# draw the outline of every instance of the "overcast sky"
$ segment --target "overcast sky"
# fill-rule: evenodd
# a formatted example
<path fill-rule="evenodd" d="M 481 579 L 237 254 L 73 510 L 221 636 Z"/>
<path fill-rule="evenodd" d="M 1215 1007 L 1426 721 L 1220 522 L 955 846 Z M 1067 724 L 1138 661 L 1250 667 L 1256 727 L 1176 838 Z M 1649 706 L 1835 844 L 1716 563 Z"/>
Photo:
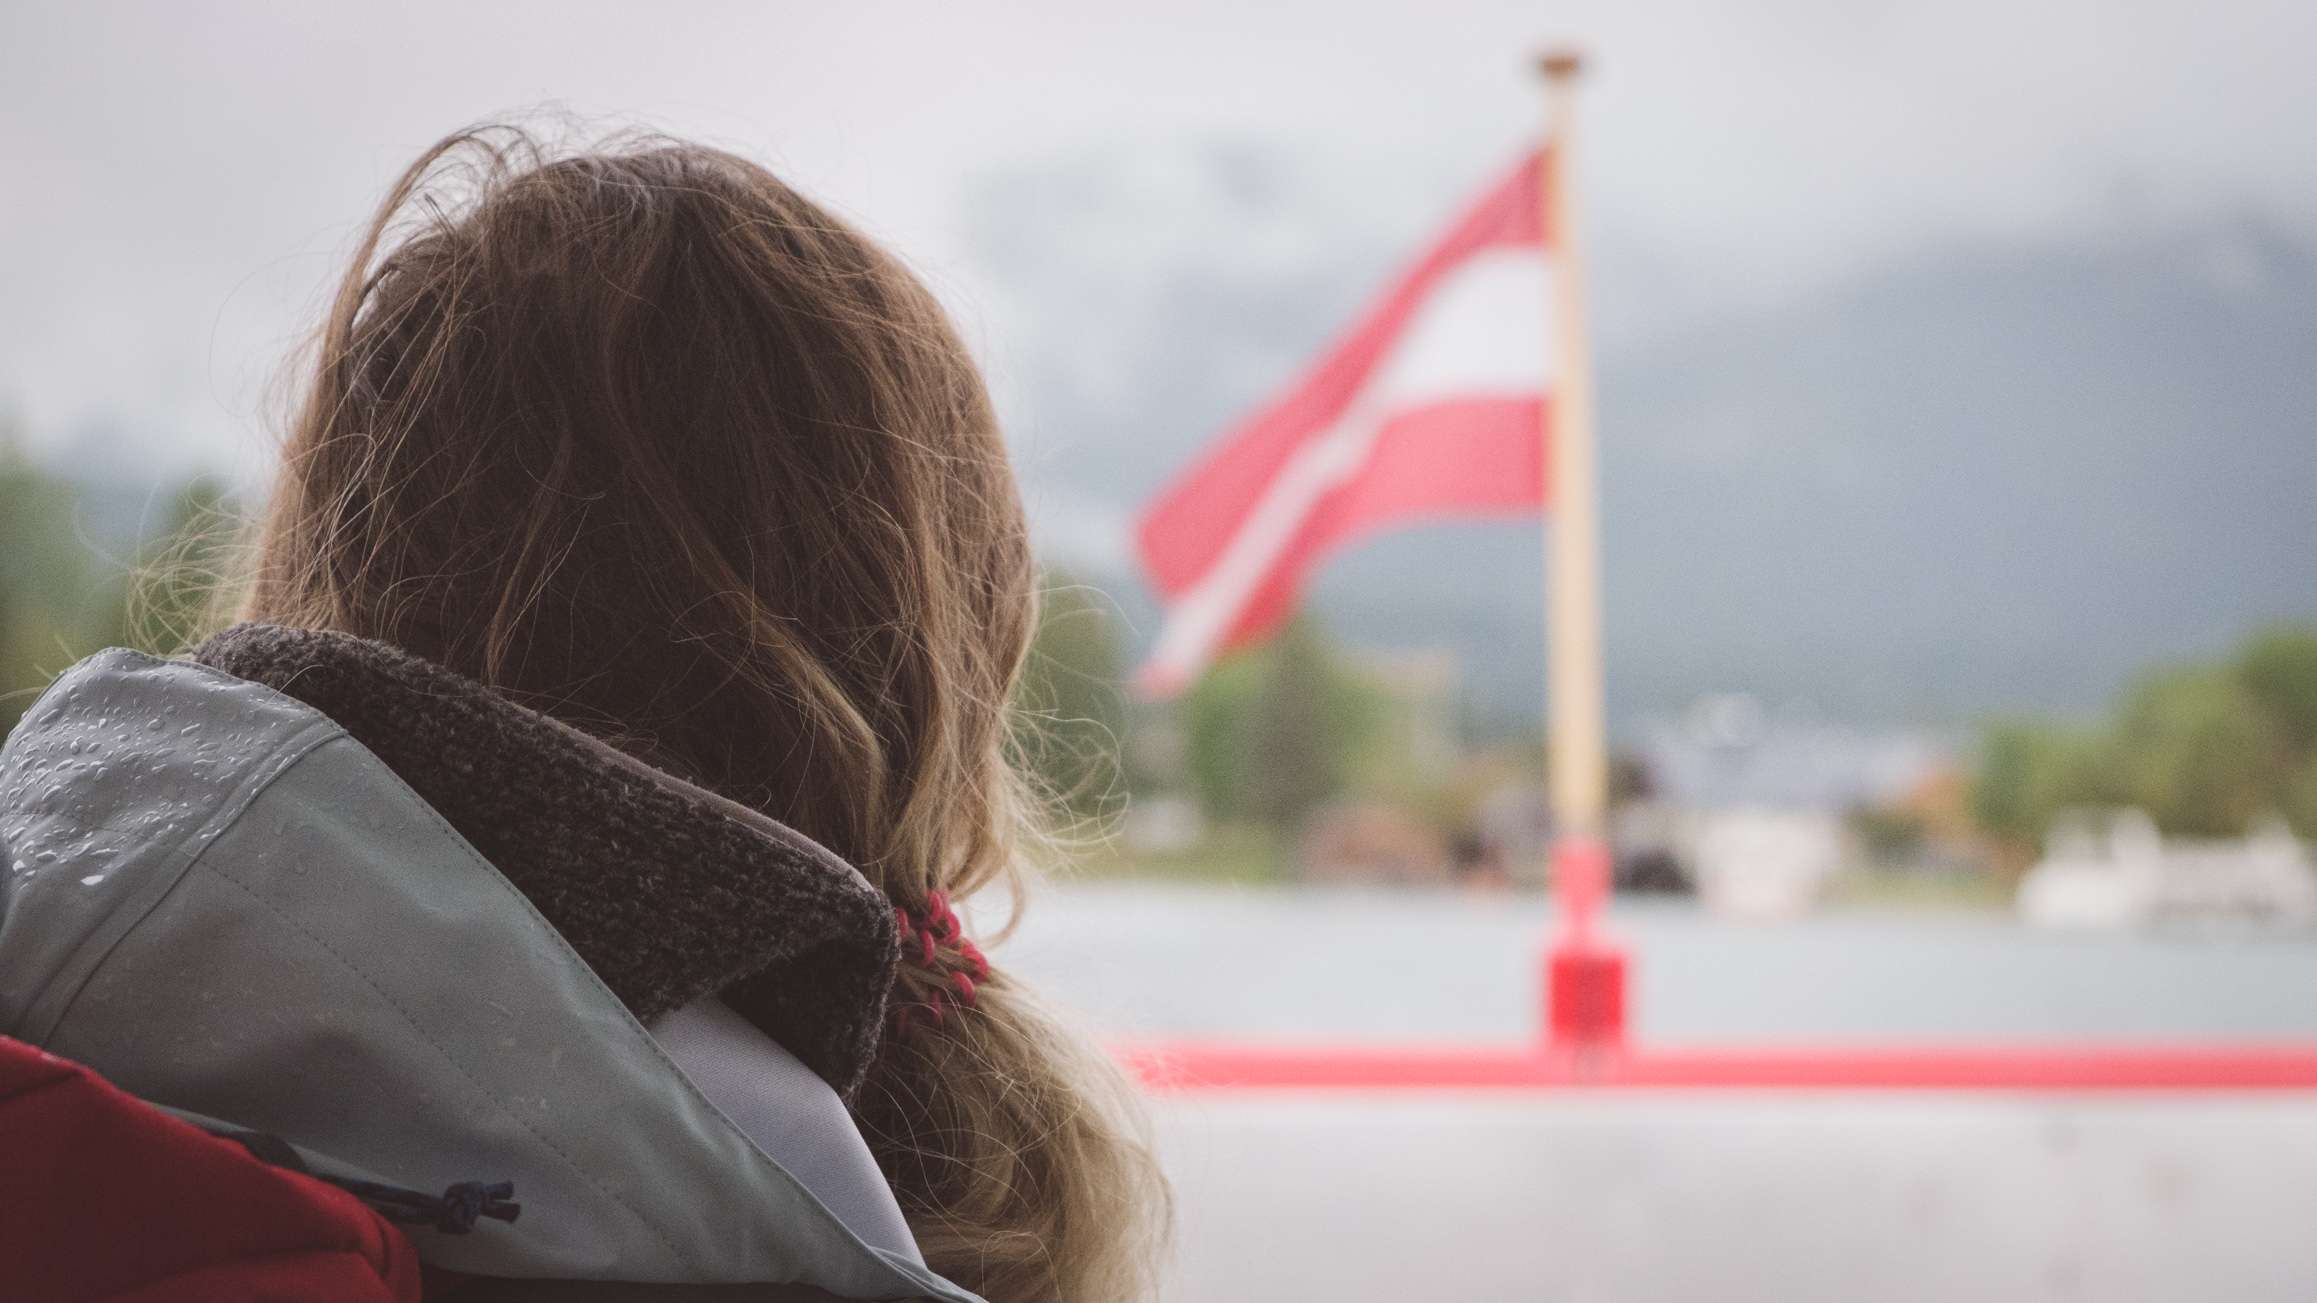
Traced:
<path fill-rule="evenodd" d="M 1787 296 L 1942 240 L 2107 230 L 2231 210 L 2317 230 L 2315 6 L 2296 0 L 2201 4 L 1758 0 L 1754 3 L 1355 3 L 1350 0 L 1141 4 L 616 4 L 0 3 L 0 401 L 51 448 L 108 428 L 142 455 L 251 473 L 263 463 L 266 388 L 383 184 L 423 144 L 458 124 L 550 103 L 603 123 L 643 122 L 748 151 L 889 239 L 933 279 L 1003 378 L 1013 348 L 990 269 L 977 261 L 967 210 L 977 181 L 1058 158 L 1168 151 L 1187 139 L 1221 139 L 1351 160 L 1343 220 L 1411 244 L 1532 133 L 1539 107 L 1526 56 L 1542 39 L 1573 37 L 1594 51 L 1583 177 L 1593 229 L 1648 257 L 1595 287 L 1606 329 L 1629 334 Z"/>

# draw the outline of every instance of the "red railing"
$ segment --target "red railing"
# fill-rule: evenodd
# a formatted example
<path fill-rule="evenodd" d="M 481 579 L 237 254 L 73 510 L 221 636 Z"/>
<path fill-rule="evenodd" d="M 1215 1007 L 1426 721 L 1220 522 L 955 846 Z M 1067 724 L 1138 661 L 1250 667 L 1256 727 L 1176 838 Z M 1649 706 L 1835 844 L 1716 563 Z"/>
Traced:
<path fill-rule="evenodd" d="M 2026 1046 L 1729 1047 L 1684 1049 L 1407 1046 L 1292 1047 L 1214 1043 L 1175 1043 L 1125 1046 L 1119 1056 L 1146 1087 L 1159 1092 L 1230 1090 L 1512 1090 L 1616 1089 L 2101 1091 L 2106 1090 L 2317 1090 L 2317 1044 Z"/>

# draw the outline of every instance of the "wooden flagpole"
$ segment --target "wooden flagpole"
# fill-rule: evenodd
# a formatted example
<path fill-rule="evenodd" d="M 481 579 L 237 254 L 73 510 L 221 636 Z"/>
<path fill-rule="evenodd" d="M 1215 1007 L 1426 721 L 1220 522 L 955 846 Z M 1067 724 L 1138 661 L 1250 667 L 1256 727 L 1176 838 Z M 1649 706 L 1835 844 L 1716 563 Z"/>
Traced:
<path fill-rule="evenodd" d="M 1543 424 L 1546 476 L 1548 782 L 1554 830 L 1553 873 L 1564 929 L 1548 956 L 1546 1018 L 1549 1040 L 1556 1046 L 1590 1048 L 1621 1042 L 1624 1023 L 1624 955 L 1595 934 L 1594 921 L 1612 882 L 1607 837 L 1607 763 L 1601 633 L 1596 452 L 1591 357 L 1585 310 L 1583 251 L 1573 194 L 1575 91 L 1583 60 L 1571 50 L 1544 53 L 1538 65 L 1546 86 L 1546 129 L 1539 189 L 1549 265 L 1549 393 Z"/>
<path fill-rule="evenodd" d="M 1598 562 L 1597 491 L 1591 362 L 1585 311 L 1584 263 L 1571 188 L 1575 86 L 1582 64 L 1574 52 L 1555 51 L 1539 60 L 1547 90 L 1547 124 L 1540 191 L 1550 259 L 1550 396 L 1544 426 L 1549 508 L 1546 513 L 1549 765 L 1552 813 L 1559 837 L 1598 840 L 1605 835 L 1606 769 Z"/>

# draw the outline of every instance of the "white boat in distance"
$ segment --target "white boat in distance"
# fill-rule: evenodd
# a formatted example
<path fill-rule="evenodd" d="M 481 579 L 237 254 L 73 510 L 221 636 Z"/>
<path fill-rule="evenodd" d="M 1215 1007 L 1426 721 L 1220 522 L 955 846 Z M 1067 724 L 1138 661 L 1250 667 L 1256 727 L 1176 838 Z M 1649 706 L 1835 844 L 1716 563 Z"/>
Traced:
<path fill-rule="evenodd" d="M 2172 921 L 2211 922 L 2241 921 L 2300 927 L 2317 925 L 2317 874 L 2306 848 L 2279 819 L 2264 820 L 2242 839 L 2165 839 L 2145 811 L 2070 811 L 2058 818 L 2046 838 L 2045 855 L 2022 877 L 2015 899 L 2020 918 L 2034 925 L 2058 928 L 2125 929 Z"/>

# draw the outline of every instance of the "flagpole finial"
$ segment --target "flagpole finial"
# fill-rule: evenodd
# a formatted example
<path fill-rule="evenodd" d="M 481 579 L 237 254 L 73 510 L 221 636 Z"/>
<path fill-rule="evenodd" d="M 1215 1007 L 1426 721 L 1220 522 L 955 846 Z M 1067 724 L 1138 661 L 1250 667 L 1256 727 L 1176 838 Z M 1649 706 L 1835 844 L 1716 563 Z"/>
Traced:
<path fill-rule="evenodd" d="M 1575 80 L 1583 70 L 1585 62 L 1582 52 L 1573 46 L 1550 47 L 1537 57 L 1537 68 L 1547 82 L 1559 85 L 1565 85 Z"/>

